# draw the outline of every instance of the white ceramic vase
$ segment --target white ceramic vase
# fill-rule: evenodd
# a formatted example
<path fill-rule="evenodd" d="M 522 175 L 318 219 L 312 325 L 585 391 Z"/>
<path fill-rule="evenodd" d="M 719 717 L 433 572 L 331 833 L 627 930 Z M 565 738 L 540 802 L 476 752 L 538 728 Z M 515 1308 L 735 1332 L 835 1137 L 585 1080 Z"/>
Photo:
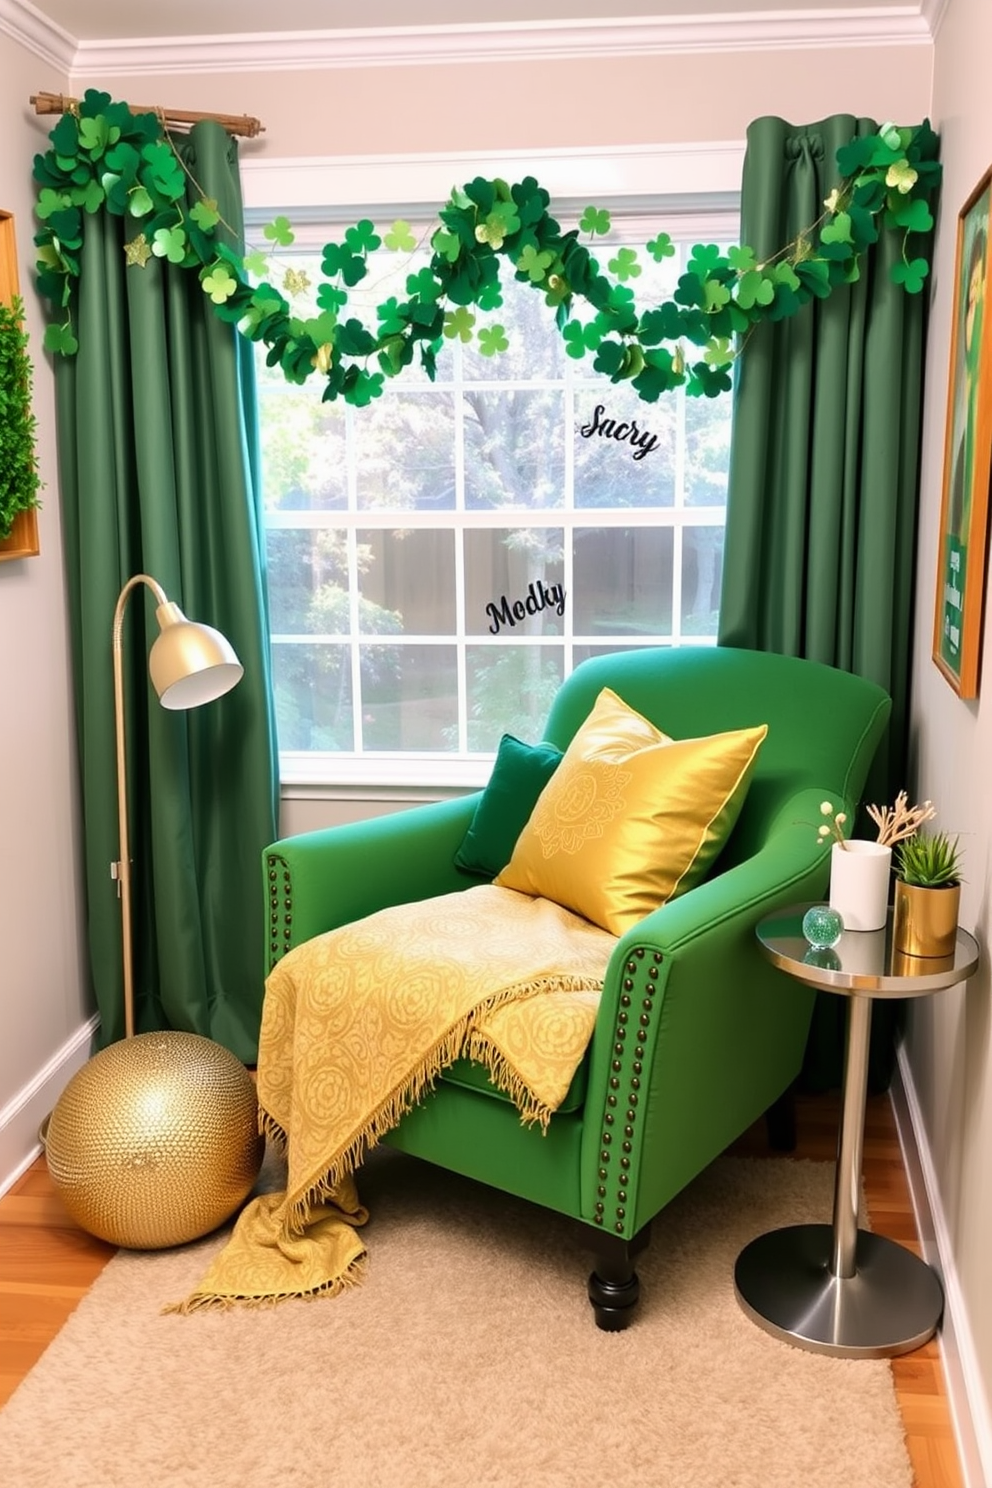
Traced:
<path fill-rule="evenodd" d="M 891 848 L 872 841 L 852 839 L 844 843 L 834 843 L 832 847 L 829 904 L 842 915 L 845 930 L 867 932 L 881 930 L 886 924 L 889 894 L 891 861 Z"/>

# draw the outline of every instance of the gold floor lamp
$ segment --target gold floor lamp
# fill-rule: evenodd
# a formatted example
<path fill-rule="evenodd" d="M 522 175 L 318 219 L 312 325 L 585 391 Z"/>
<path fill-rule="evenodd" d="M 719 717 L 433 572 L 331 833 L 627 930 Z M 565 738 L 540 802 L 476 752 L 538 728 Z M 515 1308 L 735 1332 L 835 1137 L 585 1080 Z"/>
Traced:
<path fill-rule="evenodd" d="M 231 1052 L 209 1038 L 176 1030 L 135 1035 L 131 909 L 131 868 L 127 800 L 123 651 L 124 620 L 130 594 L 143 585 L 155 596 L 159 632 L 149 654 L 150 679 L 164 708 L 187 710 L 221 697 L 240 681 L 244 670 L 226 637 L 212 627 L 188 620 L 153 578 L 141 573 L 127 580 L 116 602 L 112 630 L 120 856 L 111 866 L 121 904 L 125 1038 L 100 1051 L 68 1082 L 47 1123 L 45 1146 L 51 1176 L 70 1214 L 82 1227 L 115 1245 L 154 1250 L 203 1236 L 227 1219 L 250 1192 L 260 1166 L 263 1144 L 258 1132 L 255 1086 L 245 1067 Z"/>
<path fill-rule="evenodd" d="M 151 648 L 148 662 L 151 679 L 162 706 L 171 710 L 186 710 L 219 698 L 233 688 L 243 675 L 243 668 L 228 640 L 212 627 L 187 620 L 179 606 L 169 601 L 157 581 L 141 573 L 126 581 L 115 606 L 112 633 L 116 735 L 119 836 L 119 859 L 111 865 L 111 874 L 117 881 L 121 906 L 123 953 L 123 987 L 126 1037 L 134 1035 L 134 1010 L 131 915 L 131 876 L 127 800 L 123 652 L 124 619 L 130 594 L 138 585 L 148 586 L 157 601 L 156 618 L 160 631 Z"/>

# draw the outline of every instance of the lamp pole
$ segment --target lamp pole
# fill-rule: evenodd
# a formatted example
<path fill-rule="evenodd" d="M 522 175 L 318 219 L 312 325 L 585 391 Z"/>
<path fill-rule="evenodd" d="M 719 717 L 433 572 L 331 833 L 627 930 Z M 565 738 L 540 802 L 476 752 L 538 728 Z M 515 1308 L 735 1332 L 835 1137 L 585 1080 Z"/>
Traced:
<path fill-rule="evenodd" d="M 239 681 L 244 671 L 226 637 L 211 627 L 187 620 L 178 606 L 169 601 L 159 582 L 145 574 L 136 574 L 124 584 L 115 607 L 112 636 L 116 738 L 119 856 L 111 865 L 111 876 L 116 880 L 121 904 L 125 1036 L 130 1039 L 134 1033 L 134 1007 L 131 908 L 131 878 L 126 779 L 126 749 L 123 669 L 123 623 L 129 595 L 141 584 L 151 590 L 157 602 L 156 619 L 161 630 L 153 645 L 149 659 L 151 678 L 163 706 L 170 709 L 187 709 L 221 696 Z"/>

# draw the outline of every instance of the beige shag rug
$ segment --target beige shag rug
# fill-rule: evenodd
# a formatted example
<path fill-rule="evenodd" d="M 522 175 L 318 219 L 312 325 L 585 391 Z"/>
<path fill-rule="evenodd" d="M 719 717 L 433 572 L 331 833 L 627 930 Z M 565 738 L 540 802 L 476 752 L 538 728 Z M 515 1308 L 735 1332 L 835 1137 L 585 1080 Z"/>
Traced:
<path fill-rule="evenodd" d="M 643 1302 L 633 1327 L 614 1335 L 596 1329 L 583 1291 L 591 1260 L 570 1222 L 385 1148 L 374 1151 L 360 1176 L 360 1194 L 370 1208 L 368 1274 L 364 1285 L 335 1299 L 181 1316 L 161 1314 L 160 1307 L 190 1291 L 222 1235 L 170 1252 L 118 1255 L 0 1415 L 0 1481 L 15 1488 L 538 1488 L 798 1488 L 911 1488 L 913 1479 L 887 1363 L 840 1360 L 799 1351 L 766 1335 L 744 1316 L 733 1295 L 733 1263 L 745 1242 L 772 1226 L 830 1218 L 833 1165 L 780 1159 L 721 1158 L 657 1218 L 651 1248 L 639 1260 Z"/>

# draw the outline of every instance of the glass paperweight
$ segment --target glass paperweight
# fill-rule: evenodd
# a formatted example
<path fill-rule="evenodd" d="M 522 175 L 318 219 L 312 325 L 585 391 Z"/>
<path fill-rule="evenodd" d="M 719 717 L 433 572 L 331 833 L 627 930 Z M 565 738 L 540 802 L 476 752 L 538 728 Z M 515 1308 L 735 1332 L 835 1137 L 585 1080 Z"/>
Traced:
<path fill-rule="evenodd" d="M 844 929 L 844 922 L 840 913 L 826 904 L 817 904 L 807 910 L 802 921 L 802 931 L 805 938 L 814 949 L 827 949 L 833 947 L 839 940 Z"/>

